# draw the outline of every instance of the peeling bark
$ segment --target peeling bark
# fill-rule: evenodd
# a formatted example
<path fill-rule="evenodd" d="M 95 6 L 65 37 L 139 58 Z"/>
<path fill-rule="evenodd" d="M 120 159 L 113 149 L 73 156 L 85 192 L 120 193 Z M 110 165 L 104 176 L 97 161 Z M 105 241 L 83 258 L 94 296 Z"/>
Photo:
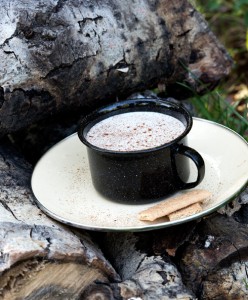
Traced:
<path fill-rule="evenodd" d="M 19 0 L 10 1 L 5 0 L 1 2 L 0 39 L 0 135 L 15 131 L 21 128 L 62 111 L 80 109 L 82 114 L 89 109 L 128 95 L 134 92 L 144 90 L 162 84 L 166 86 L 169 95 L 182 98 L 187 98 L 187 91 L 174 83 L 181 82 L 200 94 L 213 87 L 230 71 L 231 61 L 227 53 L 214 36 L 201 16 L 188 1 L 180 0 L 174 1 L 162 0 L 158 1 L 142 0 L 125 2 L 109 0 L 99 1 L 94 0 L 66 1 L 44 0 L 38 2 Z"/>

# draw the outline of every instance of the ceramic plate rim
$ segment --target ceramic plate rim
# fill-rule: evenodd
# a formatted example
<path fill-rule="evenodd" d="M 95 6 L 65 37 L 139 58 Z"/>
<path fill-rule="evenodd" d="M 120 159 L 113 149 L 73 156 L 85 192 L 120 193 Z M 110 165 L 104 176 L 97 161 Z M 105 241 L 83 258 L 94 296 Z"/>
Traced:
<path fill-rule="evenodd" d="M 181 224 L 201 218 L 210 214 L 214 212 L 229 202 L 236 197 L 245 189 L 248 184 L 248 176 L 244 183 L 232 194 L 224 199 L 220 202 L 213 206 L 201 212 L 195 214 L 188 217 L 172 221 L 153 224 L 147 224 L 135 226 L 118 227 L 108 226 L 99 226 L 93 225 L 91 226 L 87 225 L 83 225 L 82 223 L 71 221 L 63 217 L 61 217 L 57 214 L 51 211 L 42 204 L 35 195 L 33 188 L 34 173 L 36 168 L 46 154 L 54 148 L 68 139 L 72 138 L 74 136 L 78 134 L 76 132 L 66 137 L 54 145 L 44 153 L 34 166 L 31 178 L 31 190 L 35 201 L 38 206 L 43 212 L 57 221 L 70 226 L 82 229 L 94 231 L 103 231 L 107 232 L 114 231 L 122 231 L 120 232 L 130 231 L 134 232 L 141 231 L 147 231 L 159 229 L 173 226 Z M 248 147 L 248 144 L 243 137 L 233 130 L 219 123 L 205 119 L 194 117 L 193 116 L 193 120 L 209 123 L 213 125 L 221 127 L 231 133 L 237 137 Z"/>

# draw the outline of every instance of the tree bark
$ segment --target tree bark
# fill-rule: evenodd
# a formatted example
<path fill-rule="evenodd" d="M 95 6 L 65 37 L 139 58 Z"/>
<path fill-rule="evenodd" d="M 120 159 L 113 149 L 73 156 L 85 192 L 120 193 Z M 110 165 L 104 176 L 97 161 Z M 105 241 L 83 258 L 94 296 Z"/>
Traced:
<path fill-rule="evenodd" d="M 171 258 L 175 257 L 178 248 L 189 240 L 196 225 L 195 221 L 182 226 L 178 226 L 170 228 L 142 233 L 112 233 L 100 234 L 101 248 L 105 254 L 110 260 L 122 279 L 120 283 L 110 284 L 111 293 L 116 296 L 117 292 L 125 299 L 129 299 L 132 297 L 144 300 L 157 299 L 186 299 L 184 300 L 196 299 L 194 293 L 184 285 L 182 278 L 178 269 Z M 94 284 L 92 290 L 94 292 Z"/>
<path fill-rule="evenodd" d="M 193 290 L 199 299 L 212 299 L 216 300 L 227 299 L 246 299 L 248 294 L 247 288 L 248 276 L 248 257 L 247 253 L 248 245 L 248 234 L 247 219 L 242 219 L 242 210 L 248 206 L 244 205 L 241 211 L 235 213 L 234 218 L 218 214 L 213 215 L 200 223 L 195 232 L 194 238 L 184 249 L 179 257 L 181 273 L 185 283 L 190 290 Z"/>
<path fill-rule="evenodd" d="M 89 285 L 97 280 L 108 283 L 109 279 L 118 281 L 119 277 L 110 264 L 104 257 L 101 251 L 86 232 L 77 232 L 54 221 L 42 213 L 35 205 L 29 183 L 32 169 L 12 148 L 2 142 L 0 149 L 0 260 L 0 299 L 77 299 Z"/>
<path fill-rule="evenodd" d="M 224 48 L 209 29 L 203 18 L 188 1 L 182 0 L 171 1 L 167 0 L 154 1 L 150 0 L 125 1 L 119 0 L 90 1 L 84 0 L 77 1 L 53 0 L 32 1 L 16 0 L 10 1 L 2 0 L 0 10 L 1 17 L 0 25 L 0 136 L 14 131 L 52 115 L 64 111 L 80 109 L 81 114 L 89 109 L 142 90 L 155 87 L 159 84 L 165 86 L 169 95 L 186 99 L 189 90 L 200 93 L 212 88 L 229 72 L 232 63 Z M 186 91 L 181 85 L 175 85 L 178 81 L 189 87 Z"/>
<path fill-rule="evenodd" d="M 101 292 L 102 284 L 91 284 L 85 292 L 89 300 L 97 289 L 102 297 L 106 294 L 110 297 L 102 299 L 120 299 L 118 298 L 110 298 L 120 294 L 125 300 L 135 296 L 142 300 L 159 299 L 202 299 L 206 300 L 239 299 L 247 299 L 248 269 L 248 258 L 247 254 L 248 238 L 247 218 L 244 212 L 247 208 L 246 199 L 247 191 L 229 205 L 235 207 L 237 203 L 241 204 L 241 209 L 228 216 L 216 213 L 198 222 L 192 222 L 169 228 L 143 233 L 115 233 L 99 234 L 102 242 L 101 247 L 106 255 L 122 278 L 122 282 L 108 285 L 108 289 Z"/>

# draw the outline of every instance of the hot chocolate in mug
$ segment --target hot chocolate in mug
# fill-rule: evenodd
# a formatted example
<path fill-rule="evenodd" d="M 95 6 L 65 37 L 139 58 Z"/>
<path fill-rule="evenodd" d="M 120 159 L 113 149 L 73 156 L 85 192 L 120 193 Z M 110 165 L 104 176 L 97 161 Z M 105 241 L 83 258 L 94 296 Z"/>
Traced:
<path fill-rule="evenodd" d="M 205 176 L 205 166 L 203 158 L 198 152 L 187 145 L 187 135 L 190 131 L 192 126 L 192 118 L 189 112 L 182 106 L 163 99 L 134 99 L 119 102 L 99 108 L 82 119 L 79 126 L 78 135 L 81 141 L 86 145 L 92 181 L 95 189 L 105 197 L 114 201 L 130 203 L 134 204 L 152 202 L 159 200 L 172 193 L 184 189 L 189 189 L 197 186 Z M 197 179 L 193 182 L 188 182 L 190 173 L 189 158 L 193 161 L 197 168 Z"/>

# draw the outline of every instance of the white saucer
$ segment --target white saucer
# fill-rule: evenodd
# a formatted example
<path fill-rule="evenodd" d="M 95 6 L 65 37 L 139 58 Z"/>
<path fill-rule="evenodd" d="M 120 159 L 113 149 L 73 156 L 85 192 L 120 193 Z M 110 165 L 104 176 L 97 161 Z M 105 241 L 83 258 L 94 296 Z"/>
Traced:
<path fill-rule="evenodd" d="M 211 199 L 203 208 L 202 212 L 186 218 L 170 222 L 165 218 L 158 221 L 148 222 L 138 221 L 137 213 L 154 204 L 131 205 L 116 203 L 102 197 L 92 186 L 88 165 L 86 148 L 80 141 L 77 134 L 73 134 L 52 147 L 39 161 L 34 169 L 31 183 L 33 192 L 39 207 L 52 218 L 72 226 L 91 230 L 116 231 L 143 231 L 161 228 L 187 222 L 213 212 L 232 199 L 248 184 L 248 143 L 235 132 L 219 124 L 194 117 L 193 127 L 188 137 L 188 145 L 200 152 L 206 163 L 206 174 L 204 180 L 197 188 L 208 189 L 213 195 Z M 196 174 L 195 166 L 191 163 L 192 175 L 190 181 L 195 180 Z"/>

